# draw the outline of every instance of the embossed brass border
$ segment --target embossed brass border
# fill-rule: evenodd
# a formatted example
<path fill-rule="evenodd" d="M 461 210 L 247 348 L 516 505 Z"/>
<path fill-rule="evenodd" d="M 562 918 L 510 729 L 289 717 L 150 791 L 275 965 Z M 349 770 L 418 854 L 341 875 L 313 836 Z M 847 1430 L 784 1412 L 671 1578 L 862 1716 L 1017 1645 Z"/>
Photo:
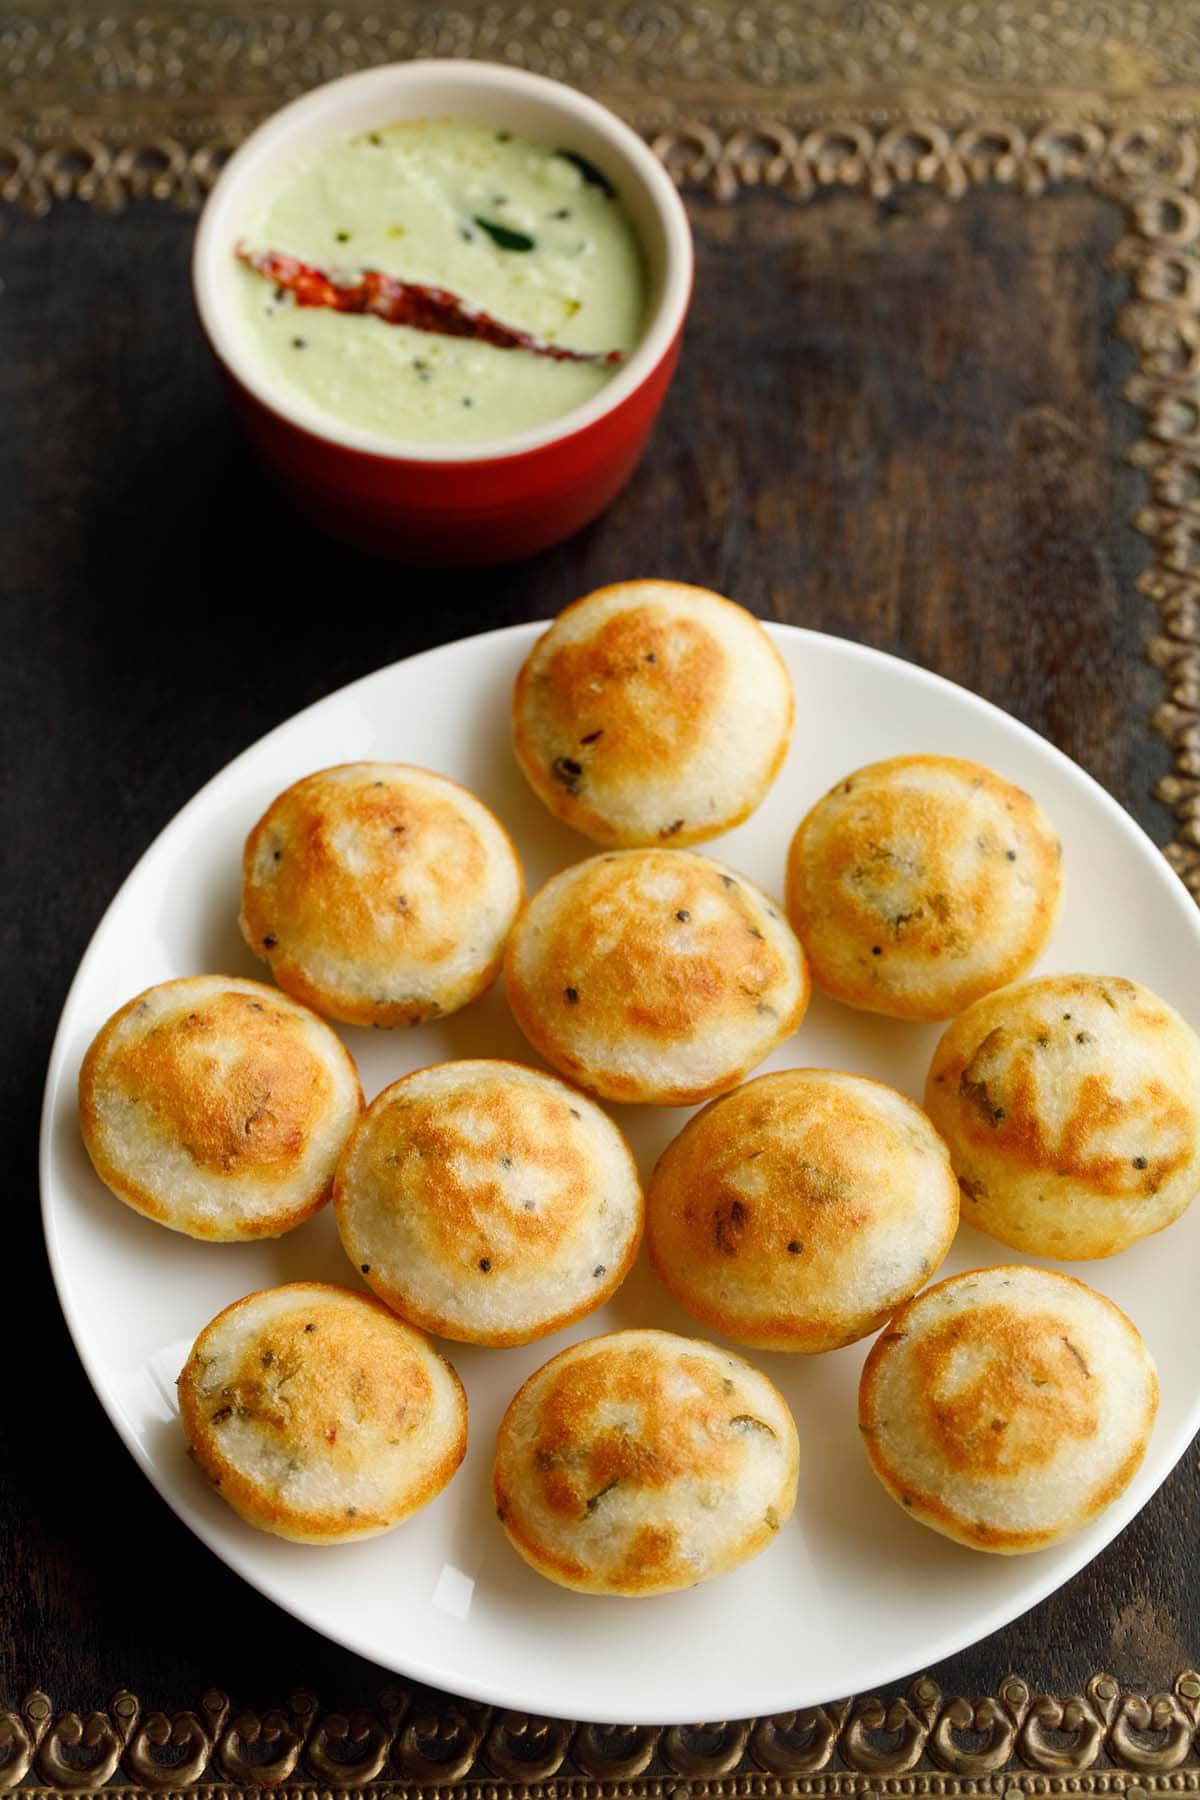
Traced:
<path fill-rule="evenodd" d="M 208 139 L 213 121 L 240 108 L 261 115 L 283 98 L 356 67 L 415 56 L 476 56 L 511 61 L 598 92 L 612 103 L 645 111 L 649 95 L 659 124 L 696 116 L 730 125 L 792 114 L 818 88 L 824 102 L 861 118 L 867 100 L 874 118 L 904 117 L 907 97 L 895 98 L 896 83 L 938 94 L 941 121 L 969 122 L 985 90 L 992 109 L 1026 124 L 1045 96 L 1054 115 L 1068 105 L 1084 116 L 1116 117 L 1114 106 L 1152 107 L 1156 117 L 1195 121 L 1200 59 L 1194 0 L 1155 0 L 1152 8 L 1118 0 L 972 0 L 970 5 L 929 4 L 929 0 L 810 0 L 801 8 L 789 0 L 442 0 L 342 0 L 330 7 L 265 0 L 211 0 L 188 10 L 169 0 L 15 0 L 0 13 L 0 60 L 11 105 L 33 120 L 119 119 L 140 139 L 153 136 L 153 118 L 183 120 Z"/>
<path fill-rule="evenodd" d="M 1126 115 L 1116 124 L 1088 116 L 1105 110 L 1102 96 L 1085 104 L 1078 95 L 1057 115 L 1027 96 L 1021 106 L 997 113 L 992 95 L 946 94 L 861 95 L 857 115 L 843 101 L 834 117 L 815 117 L 818 95 L 808 96 L 814 116 L 789 123 L 766 120 L 732 129 L 685 121 L 657 131 L 644 117 L 638 121 L 679 186 L 701 186 L 726 202 L 754 185 L 769 188 L 802 203 L 822 189 L 846 187 L 881 197 L 898 185 L 921 183 L 958 198 L 975 185 L 1002 185 L 1035 195 L 1060 182 L 1083 182 L 1122 206 L 1127 227 L 1112 256 L 1130 289 L 1116 327 L 1136 351 L 1137 372 L 1124 391 L 1141 415 L 1142 435 L 1127 455 L 1145 474 L 1149 493 L 1134 522 L 1153 546 L 1153 559 L 1138 584 L 1158 609 L 1159 627 L 1147 653 L 1163 674 L 1167 694 L 1150 721 L 1171 747 L 1173 767 L 1156 792 L 1175 813 L 1176 831 L 1165 853 L 1193 894 L 1200 900 L 1200 155 L 1200 132 L 1177 119 L 1183 102 L 1145 104 L 1143 117 L 1113 103 L 1107 110 Z M 200 203 L 236 138 L 253 122 L 235 108 L 233 121 L 198 144 L 189 130 L 127 140 L 74 130 L 66 137 L 39 126 L 0 137 L 0 199 L 40 212 L 67 198 L 110 209 L 147 195 L 193 208 Z"/>
<path fill-rule="evenodd" d="M 948 1699 L 927 1676 L 887 1704 L 875 1697 L 847 1700 L 771 1718 L 667 1728 L 604 1726 L 543 1719 L 390 1687 L 372 1705 L 349 1714 L 322 1713 L 314 1696 L 298 1693 L 285 1708 L 261 1713 L 232 1710 L 226 1695 L 210 1690 L 194 1711 L 144 1713 L 135 1694 L 120 1692 L 104 1712 L 56 1714 L 46 1694 L 30 1693 L 18 1710 L 0 1711 L 0 1789 L 39 1794 L 181 1793 L 230 1800 L 252 1791 L 312 1800 L 333 1793 L 345 1800 L 555 1800 L 565 1786 L 582 1800 L 665 1800 L 682 1793 L 740 1797 L 769 1796 L 1001 1796 L 1121 1794 L 1139 1800 L 1158 1793 L 1199 1793 L 1200 1674 L 1188 1669 L 1166 1693 L 1124 1692 L 1111 1676 L 1095 1675 L 1080 1694 L 1062 1698 L 1036 1693 L 1018 1676 L 1007 1677 L 994 1697 Z"/>

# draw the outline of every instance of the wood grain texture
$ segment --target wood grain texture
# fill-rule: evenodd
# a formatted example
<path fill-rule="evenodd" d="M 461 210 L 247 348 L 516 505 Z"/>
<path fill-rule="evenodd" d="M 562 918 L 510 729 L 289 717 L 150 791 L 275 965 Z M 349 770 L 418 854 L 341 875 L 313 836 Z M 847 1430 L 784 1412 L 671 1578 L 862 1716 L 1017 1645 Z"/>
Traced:
<path fill-rule="evenodd" d="M 698 296 L 681 372 L 638 480 L 603 520 L 560 549 L 508 570 L 446 576 L 358 562 L 286 520 L 246 457 L 191 319 L 186 277 L 191 220 L 144 203 L 108 219 L 71 205 L 48 222 L 9 217 L 3 229 L 5 351 L 0 359 L 3 657 L 6 1044 L 3 1101 L 13 1219 L 0 1268 L 9 1321 L 20 1294 L 33 1325 L 4 1333 L 0 1465 L 0 1693 L 14 1697 L 35 1680 L 75 1706 L 98 1704 L 127 1684 L 149 1705 L 185 1706 L 215 1681 L 249 1705 L 275 1704 L 295 1685 L 317 1688 L 329 1706 L 368 1698 L 383 1678 L 263 1602 L 196 1543 L 130 1466 L 88 1389 L 61 1324 L 40 1245 L 33 1157 L 41 1079 L 59 1005 L 91 929 L 132 861 L 202 781 L 270 726 L 336 685 L 443 639 L 549 613 L 601 582 L 651 572 L 716 586 L 764 615 L 846 634 L 933 667 L 1001 704 L 1075 756 L 1164 843 L 1170 816 L 1149 797 L 1168 755 L 1146 724 L 1162 685 L 1143 657 L 1155 616 L 1134 585 L 1148 552 L 1128 521 L 1142 501 L 1142 476 L 1121 461 L 1138 425 L 1119 397 L 1131 360 L 1113 329 L 1124 286 L 1104 262 L 1122 227 L 1115 208 L 1070 187 L 1031 205 L 1018 194 L 979 190 L 956 202 L 908 189 L 881 203 L 846 192 L 798 208 L 769 194 L 691 203 L 700 257 Z M 1166 1686 L 1196 1655 L 1200 1486 L 1193 1452 L 1148 1507 L 1090 1569 L 1023 1621 L 933 1672 L 945 1690 L 991 1692 L 1013 1666 L 1065 1694 L 1100 1667 L 1133 1684 Z"/>

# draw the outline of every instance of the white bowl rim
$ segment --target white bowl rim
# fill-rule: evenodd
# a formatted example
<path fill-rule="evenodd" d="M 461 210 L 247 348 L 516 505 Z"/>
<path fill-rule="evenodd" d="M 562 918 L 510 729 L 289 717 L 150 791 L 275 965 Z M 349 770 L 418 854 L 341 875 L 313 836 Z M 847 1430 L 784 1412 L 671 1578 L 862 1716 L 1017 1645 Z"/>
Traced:
<path fill-rule="evenodd" d="M 565 83 L 504 64 L 445 57 L 379 65 L 315 87 L 271 115 L 252 132 L 226 164 L 207 199 L 196 231 L 192 261 L 193 293 L 201 323 L 218 360 L 261 405 L 297 430 L 340 448 L 394 462 L 453 466 L 520 456 L 573 437 L 619 407 L 645 381 L 666 354 L 686 316 L 693 280 L 694 256 L 690 226 L 679 194 L 659 159 L 634 130 L 608 108 Z M 244 183 L 252 183 L 258 158 L 278 136 L 310 112 L 319 117 L 333 95 L 377 90 L 382 101 L 399 90 L 449 79 L 482 89 L 546 101 L 587 124 L 609 140 L 647 194 L 664 233 L 663 289 L 652 319 L 624 368 L 587 402 L 542 425 L 518 433 L 457 446 L 396 440 L 349 426 L 293 400 L 262 375 L 233 326 L 217 280 L 218 261 L 229 249 L 227 214 Z"/>

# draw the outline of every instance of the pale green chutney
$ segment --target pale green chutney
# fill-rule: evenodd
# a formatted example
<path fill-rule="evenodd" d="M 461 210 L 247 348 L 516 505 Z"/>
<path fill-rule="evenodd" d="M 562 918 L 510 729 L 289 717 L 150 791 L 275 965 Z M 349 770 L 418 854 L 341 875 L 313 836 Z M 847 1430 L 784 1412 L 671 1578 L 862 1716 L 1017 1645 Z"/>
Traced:
<path fill-rule="evenodd" d="M 387 126 L 326 147 L 299 163 L 242 227 L 246 249 L 281 251 L 347 280 L 368 269 L 443 289 L 544 341 L 582 350 L 630 352 L 643 331 L 647 282 L 638 241 L 622 205 L 597 169 L 550 146 L 470 120 L 426 119 Z M 254 356 L 278 385 L 334 421 L 398 441 L 457 444 L 508 436 L 556 419 L 595 396 L 623 365 L 553 361 L 522 348 L 508 349 L 386 322 L 378 317 L 303 306 L 258 273 L 238 265 L 244 320 Z"/>

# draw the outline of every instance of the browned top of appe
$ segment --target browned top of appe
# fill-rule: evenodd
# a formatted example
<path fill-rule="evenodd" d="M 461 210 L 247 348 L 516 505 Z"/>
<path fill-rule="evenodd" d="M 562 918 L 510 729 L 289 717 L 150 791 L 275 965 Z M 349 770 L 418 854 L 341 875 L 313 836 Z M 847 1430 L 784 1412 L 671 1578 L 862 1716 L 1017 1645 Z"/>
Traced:
<path fill-rule="evenodd" d="M 534 896 L 515 927 L 505 962 L 506 993 L 518 1022 L 535 1047 L 561 1071 L 603 1097 L 686 1105 L 731 1086 L 800 1023 L 808 999 L 808 977 L 800 948 L 775 905 L 743 876 L 702 856 L 680 851 L 640 850 L 595 857 L 555 876 Z"/>
<path fill-rule="evenodd" d="M 497 819 L 468 791 L 440 775 L 403 765 L 364 763 L 334 767 L 303 778 L 278 796 L 248 836 L 245 851 L 241 928 L 251 948 L 268 961 L 280 986 L 331 1016 L 353 1024 L 413 1025 L 473 999 L 493 979 L 522 893 L 521 873 L 511 842 Z"/>
<path fill-rule="evenodd" d="M 1134 1325 L 1110 1301 L 1072 1277 L 1039 1268 L 1004 1266 L 953 1276 L 924 1290 L 899 1311 L 866 1358 L 860 1389 L 859 1422 L 872 1465 L 883 1484 L 914 1518 L 969 1546 L 1004 1554 L 1035 1550 L 1070 1535 L 1101 1513 L 1124 1490 L 1143 1457 L 1159 1399 L 1154 1365 Z"/>
<path fill-rule="evenodd" d="M 642 1199 L 636 1168 L 620 1131 L 601 1109 L 577 1090 L 542 1071 L 496 1060 L 442 1063 L 404 1077 L 377 1096 L 355 1132 L 339 1165 L 335 1196 L 337 1224 L 348 1254 L 376 1293 L 410 1322 L 448 1337 L 496 1345 L 525 1343 L 592 1311 L 616 1289 L 632 1264 L 641 1235 Z"/>
<path fill-rule="evenodd" d="M 921 1110 L 897 1091 L 864 1078 L 828 1070 L 789 1070 L 758 1077 L 719 1099 L 690 1121 L 661 1157 L 648 1190 L 648 1245 L 653 1266 L 670 1292 L 702 1322 L 750 1346 L 813 1353 L 835 1348 L 876 1330 L 938 1268 L 948 1249 L 958 1222 L 958 1189 L 945 1147 Z"/>
<path fill-rule="evenodd" d="M 227 1240 L 277 1235 L 313 1212 L 328 1196 L 337 1158 L 363 1103 L 354 1063 L 333 1030 L 312 1012 L 266 984 L 225 976 L 195 976 L 162 983 L 125 1004 L 99 1031 L 82 1064 L 79 1093 L 82 1134 L 98 1174 L 115 1193 L 144 1215 L 192 1236 Z"/>
<path fill-rule="evenodd" d="M 466 1402 L 459 1379 L 425 1339 L 372 1297 L 318 1283 L 297 1283 L 247 1296 L 222 1312 L 199 1334 L 180 1379 L 181 1416 L 193 1455 L 230 1505 L 252 1524 L 295 1541 L 329 1542 L 375 1534 L 390 1527 L 432 1498 L 449 1480 L 466 1450 Z"/>
<path fill-rule="evenodd" d="M 514 747 L 523 771 L 551 812 L 598 842 L 616 846 L 696 843 L 729 829 L 756 807 L 778 771 L 788 744 L 794 711 L 790 675 L 766 633 L 748 611 L 709 591 L 673 582 L 640 580 L 601 589 L 566 608 L 531 651 L 518 676 L 513 701 Z"/>
<path fill-rule="evenodd" d="M 850 1005 L 896 1017 L 931 1019 L 951 1018 L 983 994 L 1019 978 L 1042 951 L 1055 920 L 1062 886 L 1060 845 L 1048 821 L 1028 794 L 982 765 L 956 758 L 918 754 L 872 764 L 846 777 L 812 808 L 795 833 L 788 862 L 788 913 L 810 959 L 816 985 Z"/>
<path fill-rule="evenodd" d="M 500 1427 L 494 1476 L 494 1494 L 504 1528 L 521 1554 L 541 1573 L 570 1588 L 632 1595 L 671 1591 L 729 1569 L 764 1547 L 788 1516 L 794 1503 L 797 1456 L 796 1430 L 781 1396 L 768 1379 L 741 1359 L 705 1343 L 655 1331 L 626 1331 L 573 1346 L 546 1364 L 519 1390 Z"/>

